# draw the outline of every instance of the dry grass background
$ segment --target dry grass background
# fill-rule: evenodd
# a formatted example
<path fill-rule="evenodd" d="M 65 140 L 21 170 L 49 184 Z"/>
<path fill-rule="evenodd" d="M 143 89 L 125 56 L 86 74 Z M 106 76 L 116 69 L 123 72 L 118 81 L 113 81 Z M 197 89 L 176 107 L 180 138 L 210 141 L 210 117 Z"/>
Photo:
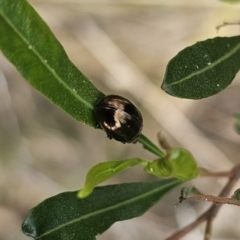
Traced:
<path fill-rule="evenodd" d="M 170 0 L 34 0 L 29 1 L 50 27 L 64 47 L 70 58 L 83 73 L 102 91 L 107 94 L 113 93 L 126 96 L 138 105 L 144 116 L 144 134 L 156 142 L 156 134 L 160 129 L 174 146 L 183 146 L 192 152 L 201 166 L 218 171 L 230 169 L 232 165 L 240 160 L 240 136 L 235 133 L 233 113 L 240 112 L 240 75 L 238 74 L 232 85 L 218 95 L 199 101 L 177 99 L 167 95 L 159 88 L 163 78 L 167 62 L 182 49 L 198 41 L 217 36 L 229 36 L 239 34 L 239 27 L 235 26 L 224 28 L 217 33 L 215 27 L 225 21 L 233 22 L 239 20 L 240 5 L 228 5 L 215 0 Z M 95 130 L 75 121 L 60 109 L 53 105 L 25 82 L 13 66 L 1 54 L 0 59 L 0 240 L 25 240 L 30 239 L 21 233 L 21 223 L 29 210 L 46 198 L 61 192 L 82 188 L 88 168 L 100 161 L 129 158 L 137 156 L 153 159 L 153 155 L 143 150 L 140 145 L 126 145 L 108 140 L 103 132 Z M 178 200 L 179 188 L 173 191 L 142 217 L 115 224 L 112 228 L 97 239 L 104 240 L 113 239 L 124 240 L 137 239 L 162 240 L 176 230 L 192 221 L 210 205 L 210 204 L 188 201 L 174 209 L 174 205 Z M 214 224 L 214 239 L 240 239 L 238 208 L 233 206 L 223 206 Z M 112 179 L 107 183 L 114 183 L 152 180 L 137 167 Z M 199 189 L 207 193 L 217 194 L 225 182 L 225 179 L 200 179 L 193 182 Z M 183 238 L 187 240 L 202 239 L 204 225 Z"/>

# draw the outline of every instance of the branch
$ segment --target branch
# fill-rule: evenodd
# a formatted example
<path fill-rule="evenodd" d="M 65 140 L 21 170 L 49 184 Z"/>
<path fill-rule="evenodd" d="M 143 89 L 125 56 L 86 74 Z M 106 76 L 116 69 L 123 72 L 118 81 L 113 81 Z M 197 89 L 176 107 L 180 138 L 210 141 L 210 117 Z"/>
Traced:
<path fill-rule="evenodd" d="M 211 225 L 210 220 L 212 223 L 212 219 L 214 219 L 219 211 L 222 205 L 216 205 L 214 204 L 204 213 L 192 223 L 187 226 L 176 232 L 171 236 L 165 239 L 166 240 L 177 240 L 184 236 L 202 223 L 206 221 L 208 221 L 208 230 L 206 229 L 205 235 L 205 240 L 209 239 L 210 238 L 206 238 L 206 235 L 210 235 L 211 227 L 209 227 Z M 232 188 L 236 182 L 240 177 L 240 164 L 238 164 L 232 169 L 232 173 L 227 183 L 218 196 L 223 197 L 228 196 Z"/>
<path fill-rule="evenodd" d="M 217 32 L 221 29 L 220 28 L 227 26 L 234 25 L 239 25 L 240 27 L 240 22 L 235 22 L 231 23 L 227 22 L 223 22 L 223 24 L 217 26 L 216 28 Z"/>
<path fill-rule="evenodd" d="M 180 198 L 179 203 L 181 203 L 185 200 L 190 198 L 191 199 L 203 201 L 209 201 L 216 204 L 232 204 L 238 206 L 240 206 L 240 202 L 237 196 L 237 195 L 239 191 L 235 191 L 234 195 L 230 198 L 226 197 L 215 196 L 211 195 L 207 195 L 200 192 L 196 187 L 192 186 L 187 186 L 189 187 L 185 187 L 182 189 Z"/>
<path fill-rule="evenodd" d="M 232 170 L 228 171 L 214 172 L 213 172 L 201 167 L 197 168 L 199 169 L 199 176 L 202 177 L 225 177 L 229 178 L 233 175 L 233 171 Z"/>

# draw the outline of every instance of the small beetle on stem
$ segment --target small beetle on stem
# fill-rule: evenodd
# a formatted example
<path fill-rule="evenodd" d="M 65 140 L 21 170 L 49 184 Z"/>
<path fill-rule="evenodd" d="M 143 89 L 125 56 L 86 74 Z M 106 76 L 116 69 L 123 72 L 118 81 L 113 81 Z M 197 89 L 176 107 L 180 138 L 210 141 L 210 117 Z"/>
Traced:
<path fill-rule="evenodd" d="M 101 99 L 95 107 L 95 111 L 96 117 L 100 126 L 107 134 L 108 138 L 112 139 L 112 138 L 123 143 L 128 143 L 135 142 L 141 133 L 143 125 L 143 119 L 141 113 L 137 107 L 131 102 L 127 99 L 123 97 L 116 95 L 108 95 Z"/>

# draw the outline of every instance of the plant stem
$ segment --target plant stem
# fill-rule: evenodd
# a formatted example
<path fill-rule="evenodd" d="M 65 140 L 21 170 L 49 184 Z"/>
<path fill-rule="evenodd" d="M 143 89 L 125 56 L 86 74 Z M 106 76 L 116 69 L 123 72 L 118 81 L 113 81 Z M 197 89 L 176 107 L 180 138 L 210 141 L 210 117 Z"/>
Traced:
<path fill-rule="evenodd" d="M 216 204 L 232 204 L 238 206 L 240 206 L 240 200 L 237 200 L 239 199 L 235 197 L 227 198 L 229 197 L 224 197 L 209 195 L 201 193 L 198 189 L 193 186 L 189 186 L 182 189 L 180 199 L 180 203 L 187 199 L 191 198 L 191 199 L 203 201 L 209 201 Z"/>
<path fill-rule="evenodd" d="M 217 26 L 216 28 L 217 32 L 221 29 L 220 28 L 227 26 L 234 25 L 239 25 L 240 27 L 240 22 L 231 22 L 233 23 L 227 22 L 223 22 L 223 24 Z"/>
<path fill-rule="evenodd" d="M 227 178 L 231 177 L 233 173 L 232 170 L 230 171 L 213 172 L 212 172 L 204 168 L 200 167 L 199 168 L 199 176 L 202 177 L 227 177 Z"/>
<path fill-rule="evenodd" d="M 204 240 L 210 240 L 212 233 L 212 227 L 213 219 L 211 218 L 212 219 L 208 219 L 206 224 L 205 233 Z"/>
<path fill-rule="evenodd" d="M 157 146 L 148 139 L 145 135 L 141 134 L 138 139 L 138 142 L 142 144 L 144 148 L 148 150 L 154 154 L 160 157 L 164 157 L 165 155 L 165 153 L 160 150 Z"/>

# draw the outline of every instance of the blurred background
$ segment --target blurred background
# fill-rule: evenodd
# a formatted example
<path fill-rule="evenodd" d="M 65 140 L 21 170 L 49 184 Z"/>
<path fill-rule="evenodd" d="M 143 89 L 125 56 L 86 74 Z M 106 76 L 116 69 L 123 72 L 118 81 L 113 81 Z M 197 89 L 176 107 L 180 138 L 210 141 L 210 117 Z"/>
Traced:
<path fill-rule="evenodd" d="M 232 84 L 220 94 L 200 101 L 179 99 L 166 95 L 160 88 L 168 61 L 184 48 L 202 40 L 219 36 L 229 36 L 238 35 L 240 31 L 239 26 L 228 26 L 216 31 L 216 27 L 224 22 L 240 22 L 240 5 L 227 4 L 217 0 L 97 0 L 29 0 L 31 4 L 50 27 L 65 49 L 69 57 L 80 70 L 105 94 L 117 94 L 127 97 L 141 109 L 144 117 L 144 134 L 157 144 L 156 134 L 161 130 L 173 146 L 182 146 L 192 152 L 200 166 L 217 171 L 227 170 L 240 160 L 240 137 L 235 131 L 233 114 L 240 111 L 240 74 L 238 74 Z M 104 132 L 83 125 L 52 104 L 26 82 L 4 56 L 0 54 L 0 240 L 30 240 L 21 231 L 21 224 L 29 210 L 45 199 L 61 192 L 80 189 L 83 185 L 87 171 L 95 164 L 102 161 L 140 157 L 153 160 L 155 156 L 142 149 L 140 144 L 124 144 L 107 139 Z M 186 201 L 178 207 L 173 207 L 178 201 L 181 187 L 175 189 L 141 217 L 115 224 L 98 239 L 103 240 L 128 240 L 137 239 L 161 240 L 192 221 L 209 207 L 209 203 Z M 239 219 L 236 206 L 223 206 L 213 226 L 213 239 L 240 239 Z M 143 172 L 140 166 L 125 172 L 107 182 L 107 184 L 155 180 Z M 192 181 L 204 193 L 217 195 L 227 179 L 202 178 Z M 203 239 L 204 224 L 183 238 L 187 240 Z M 240 181 L 235 188 L 239 188 Z"/>

